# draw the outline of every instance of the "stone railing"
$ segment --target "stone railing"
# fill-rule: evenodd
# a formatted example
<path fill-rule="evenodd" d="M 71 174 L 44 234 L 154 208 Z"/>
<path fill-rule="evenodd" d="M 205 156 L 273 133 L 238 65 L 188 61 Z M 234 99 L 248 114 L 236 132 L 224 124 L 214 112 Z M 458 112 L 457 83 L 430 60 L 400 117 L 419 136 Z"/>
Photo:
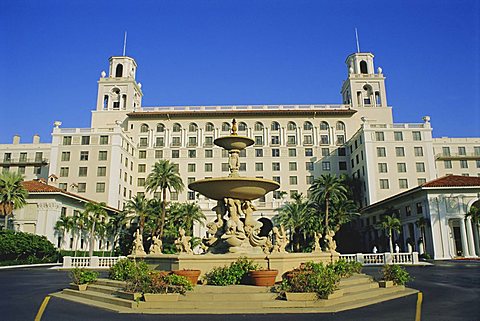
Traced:
<path fill-rule="evenodd" d="M 63 259 L 63 264 L 62 268 L 79 268 L 102 269 L 108 269 L 112 266 L 119 260 L 126 257 L 121 256 L 119 257 L 100 257 L 96 256 L 88 257 L 77 257 L 65 256 Z"/>
<path fill-rule="evenodd" d="M 355 261 L 359 262 L 366 266 L 373 265 L 396 264 L 418 264 L 419 261 L 418 256 L 418 252 L 406 253 L 391 253 L 388 252 L 384 253 L 371 253 L 365 254 L 361 253 L 353 254 L 341 254 L 340 257 L 341 258 L 348 262 Z"/>

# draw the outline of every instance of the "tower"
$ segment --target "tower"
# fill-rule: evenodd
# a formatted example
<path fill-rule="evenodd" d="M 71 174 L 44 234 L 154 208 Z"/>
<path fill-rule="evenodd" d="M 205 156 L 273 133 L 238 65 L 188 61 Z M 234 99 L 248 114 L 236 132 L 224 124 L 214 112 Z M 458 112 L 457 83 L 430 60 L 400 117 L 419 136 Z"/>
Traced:
<path fill-rule="evenodd" d="M 354 53 L 347 57 L 346 62 L 348 73 L 348 77 L 343 83 L 341 92 L 342 98 L 344 104 L 349 104 L 355 109 L 359 108 L 388 107 L 387 103 L 385 85 L 385 78 L 380 67 L 377 69 L 377 73 L 375 73 L 374 64 L 373 57 L 375 56 L 371 53 Z"/>
<path fill-rule="evenodd" d="M 135 78 L 137 65 L 133 58 L 125 56 L 114 56 L 109 59 L 109 69 L 108 78 L 104 71 L 102 72 L 101 77 L 98 82 L 98 93 L 96 111 L 135 111 L 141 107 L 141 101 L 143 94 L 141 90 L 141 84 L 136 82 Z"/>

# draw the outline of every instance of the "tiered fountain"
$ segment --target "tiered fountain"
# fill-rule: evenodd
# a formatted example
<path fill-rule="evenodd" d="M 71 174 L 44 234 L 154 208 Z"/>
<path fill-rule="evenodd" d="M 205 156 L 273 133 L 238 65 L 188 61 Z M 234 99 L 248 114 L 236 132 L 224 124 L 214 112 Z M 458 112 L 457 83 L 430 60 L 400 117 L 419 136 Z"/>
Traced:
<path fill-rule="evenodd" d="M 240 177 L 239 172 L 239 155 L 242 150 L 254 144 L 253 138 L 238 136 L 236 122 L 234 118 L 230 135 L 215 139 L 214 144 L 229 151 L 229 167 L 230 173 L 228 177 L 211 178 L 194 181 L 188 185 L 189 189 L 193 190 L 209 198 L 217 201 L 217 205 L 212 209 L 218 217 L 214 221 L 207 224 L 207 237 L 203 239 L 204 254 L 195 255 L 180 248 L 181 253 L 177 255 L 159 254 L 149 254 L 145 258 L 148 264 L 162 270 L 187 269 L 199 269 L 204 273 L 214 267 L 228 264 L 241 256 L 246 256 L 266 268 L 276 269 L 280 271 L 279 278 L 283 272 L 296 267 L 301 263 L 306 261 L 329 262 L 338 260 L 338 252 L 323 252 L 319 250 L 312 253 L 289 253 L 285 252 L 285 246 L 288 241 L 285 234 L 274 228 L 270 220 L 263 218 L 255 221 L 253 214 L 256 209 L 251 202 L 280 187 L 277 182 L 262 178 Z M 273 231 L 273 243 L 270 236 Z"/>

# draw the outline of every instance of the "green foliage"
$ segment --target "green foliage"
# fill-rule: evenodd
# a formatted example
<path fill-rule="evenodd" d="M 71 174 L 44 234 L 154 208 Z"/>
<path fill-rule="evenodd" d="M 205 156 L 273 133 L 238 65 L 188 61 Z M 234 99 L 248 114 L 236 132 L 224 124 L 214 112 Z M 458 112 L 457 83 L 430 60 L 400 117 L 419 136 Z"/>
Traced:
<path fill-rule="evenodd" d="M 392 281 L 396 285 L 405 285 L 405 284 L 413 279 L 406 270 L 402 266 L 398 265 L 384 265 L 383 269 L 382 270 L 382 279 L 388 281 Z"/>
<path fill-rule="evenodd" d="M 340 259 L 334 264 L 332 266 L 336 274 L 337 273 L 341 278 L 349 277 L 355 273 L 361 273 L 362 267 L 363 267 L 361 263 L 355 261 L 349 262 L 346 261 L 342 259 Z"/>
<path fill-rule="evenodd" d="M 149 270 L 148 265 L 143 261 L 139 261 L 137 262 L 126 258 L 124 259 L 118 260 L 116 264 L 111 267 L 109 271 L 109 278 L 115 280 L 125 281 L 129 279 L 133 279 L 143 275 L 147 274 Z"/>
<path fill-rule="evenodd" d="M 317 293 L 318 297 L 323 298 L 334 292 L 337 288 L 337 285 L 340 279 L 340 275 L 335 271 L 335 264 L 324 265 L 323 263 L 318 263 L 308 262 L 289 272 L 284 275 L 280 289 L 286 292 L 295 292 L 300 293 L 313 292 Z"/>
<path fill-rule="evenodd" d="M 151 271 L 144 274 L 138 274 L 134 277 L 127 280 L 126 284 L 125 291 L 133 293 L 160 293 L 158 294 L 177 293 L 184 294 L 193 289 L 193 287 L 187 278 L 170 273 L 158 271 Z"/>
<path fill-rule="evenodd" d="M 99 273 L 95 271 L 89 270 L 87 270 L 83 268 L 74 268 L 69 274 L 70 278 L 71 278 L 73 283 L 78 285 L 91 283 L 97 280 Z"/>
<path fill-rule="evenodd" d="M 18 232 L 8 230 L 4 230 L 0 232 L 0 262 L 11 262 L 11 265 L 20 264 L 46 263 L 55 262 L 57 259 L 58 254 L 54 246 L 45 236 L 41 236 L 28 233 Z"/>
<path fill-rule="evenodd" d="M 419 256 L 420 259 L 430 260 L 432 258 L 431 255 L 427 253 L 424 253 L 420 255 Z"/>
<path fill-rule="evenodd" d="M 242 257 L 233 262 L 229 266 L 219 267 L 215 267 L 209 272 L 205 274 L 205 278 L 208 284 L 213 285 L 224 286 L 229 285 L 240 284 L 247 275 L 249 271 L 256 270 L 258 269 L 258 265 L 244 257 Z"/>

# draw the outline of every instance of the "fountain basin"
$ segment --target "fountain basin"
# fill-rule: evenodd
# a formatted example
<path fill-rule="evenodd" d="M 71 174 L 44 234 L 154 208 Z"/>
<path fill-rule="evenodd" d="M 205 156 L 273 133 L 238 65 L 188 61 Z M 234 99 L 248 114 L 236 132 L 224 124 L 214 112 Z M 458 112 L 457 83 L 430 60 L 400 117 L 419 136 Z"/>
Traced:
<path fill-rule="evenodd" d="M 270 180 L 258 178 L 236 177 L 222 177 L 218 178 L 212 178 L 200 180 L 193 182 L 188 185 L 188 188 L 197 192 L 211 199 L 217 200 L 221 200 L 225 198 L 230 198 L 242 200 L 252 200 L 260 198 L 269 192 L 277 189 L 281 186 L 277 182 Z"/>
<path fill-rule="evenodd" d="M 234 135 L 230 135 L 230 136 L 221 137 L 214 140 L 214 144 L 227 150 L 231 150 L 235 149 L 238 150 L 242 150 L 249 146 L 253 145 L 254 144 L 254 140 L 248 137 Z"/>

